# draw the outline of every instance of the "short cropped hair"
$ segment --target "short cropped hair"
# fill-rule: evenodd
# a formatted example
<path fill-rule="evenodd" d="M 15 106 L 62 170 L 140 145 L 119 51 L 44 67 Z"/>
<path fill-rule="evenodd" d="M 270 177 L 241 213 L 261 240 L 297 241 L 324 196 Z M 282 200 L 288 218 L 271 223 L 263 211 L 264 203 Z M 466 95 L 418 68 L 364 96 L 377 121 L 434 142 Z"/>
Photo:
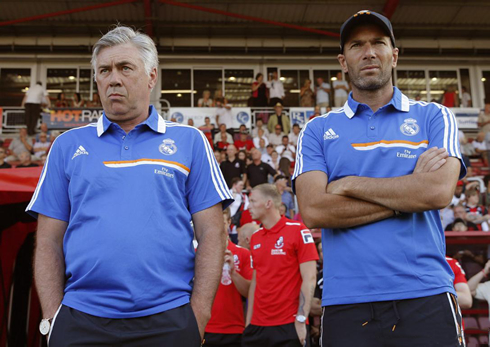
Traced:
<path fill-rule="evenodd" d="M 96 77 L 97 71 L 96 69 L 97 57 L 100 52 L 103 48 L 112 47 L 129 43 L 133 44 L 137 48 L 140 53 L 140 56 L 143 62 L 145 70 L 148 76 L 154 68 L 158 69 L 158 53 L 154 42 L 149 36 L 143 33 L 136 31 L 131 28 L 124 26 L 117 26 L 107 33 L 94 45 L 91 62 L 94 73 L 94 77 Z"/>
<path fill-rule="evenodd" d="M 282 203 L 281 195 L 275 185 L 271 184 L 261 184 L 254 187 L 252 191 L 258 191 L 267 198 L 272 200 L 276 209 L 279 209 Z"/>

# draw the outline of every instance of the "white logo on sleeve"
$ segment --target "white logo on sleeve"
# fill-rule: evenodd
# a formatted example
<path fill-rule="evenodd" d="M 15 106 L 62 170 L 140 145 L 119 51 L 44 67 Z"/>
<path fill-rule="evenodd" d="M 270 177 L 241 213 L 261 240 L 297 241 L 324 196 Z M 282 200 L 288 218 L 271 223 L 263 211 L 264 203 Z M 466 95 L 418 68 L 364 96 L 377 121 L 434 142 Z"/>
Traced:
<path fill-rule="evenodd" d="M 89 154 L 85 149 L 84 147 L 80 145 L 79 147 L 74 154 L 72 158 L 72 160 L 76 157 L 80 155 L 89 155 Z"/>
<path fill-rule="evenodd" d="M 323 137 L 325 141 L 326 140 L 333 140 L 339 138 L 339 135 L 336 134 L 332 128 L 330 128 L 325 132 Z"/>
<path fill-rule="evenodd" d="M 309 229 L 302 229 L 301 232 L 304 244 L 314 243 L 314 240 L 312 235 Z"/>

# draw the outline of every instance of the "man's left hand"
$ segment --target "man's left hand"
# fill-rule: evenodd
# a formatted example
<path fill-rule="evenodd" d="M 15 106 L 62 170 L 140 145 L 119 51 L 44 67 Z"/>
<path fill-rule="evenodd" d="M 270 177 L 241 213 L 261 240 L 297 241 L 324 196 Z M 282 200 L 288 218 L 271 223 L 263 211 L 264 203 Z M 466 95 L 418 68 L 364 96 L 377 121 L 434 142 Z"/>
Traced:
<path fill-rule="evenodd" d="M 295 328 L 300 342 L 302 346 L 305 346 L 307 333 L 306 326 L 306 324 L 305 323 L 301 323 L 297 321 L 295 321 Z"/>

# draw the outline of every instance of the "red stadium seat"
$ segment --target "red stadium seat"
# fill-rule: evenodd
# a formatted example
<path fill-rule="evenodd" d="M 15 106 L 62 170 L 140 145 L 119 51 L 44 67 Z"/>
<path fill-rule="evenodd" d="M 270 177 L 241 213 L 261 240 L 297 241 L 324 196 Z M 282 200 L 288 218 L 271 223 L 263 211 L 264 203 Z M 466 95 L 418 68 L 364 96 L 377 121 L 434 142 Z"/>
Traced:
<path fill-rule="evenodd" d="M 474 317 L 468 316 L 463 317 L 465 330 L 480 330 L 480 328 L 476 318 Z"/>
<path fill-rule="evenodd" d="M 480 335 L 479 340 L 481 345 L 488 346 L 488 335 Z"/>
<path fill-rule="evenodd" d="M 480 345 L 480 344 L 477 338 L 473 336 L 469 336 L 467 342 L 467 347 L 479 347 Z"/>
<path fill-rule="evenodd" d="M 488 331 L 490 327 L 490 323 L 489 318 L 488 316 L 481 316 L 478 318 L 479 324 L 481 329 L 484 330 Z M 466 321 L 465 322 L 466 324 Z"/>

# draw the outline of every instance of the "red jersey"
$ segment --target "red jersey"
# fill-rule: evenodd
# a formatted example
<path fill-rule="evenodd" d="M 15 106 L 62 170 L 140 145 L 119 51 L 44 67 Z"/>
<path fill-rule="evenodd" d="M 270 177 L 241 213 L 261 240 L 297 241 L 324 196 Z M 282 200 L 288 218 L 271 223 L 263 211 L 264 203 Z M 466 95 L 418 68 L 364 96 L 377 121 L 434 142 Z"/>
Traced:
<path fill-rule="evenodd" d="M 446 260 L 449 264 L 455 276 L 454 278 L 453 285 L 455 285 L 458 283 L 467 283 L 466 276 L 465 278 L 465 273 L 458 261 L 452 258 L 446 256 Z"/>
<path fill-rule="evenodd" d="M 223 334 L 242 334 L 244 329 L 245 322 L 243 308 L 242 297 L 232 282 L 230 285 L 224 285 L 220 283 L 212 308 L 211 318 L 205 328 L 205 332 Z M 253 272 L 250 266 L 250 251 L 246 249 L 236 245 L 232 242 L 228 241 L 227 249 L 233 253 L 235 270 L 243 277 L 251 281 Z"/>
<path fill-rule="evenodd" d="M 255 147 L 252 140 L 240 141 L 242 140 L 238 140 L 234 142 L 234 144 L 238 151 L 239 150 L 244 150 L 249 151 L 253 148 Z"/>
<path fill-rule="evenodd" d="M 294 322 L 298 310 L 300 289 L 302 284 L 302 279 L 299 265 L 305 262 L 318 260 L 318 254 L 310 230 L 303 224 L 282 217 L 277 224 L 269 230 L 261 228 L 252 235 L 250 244 L 252 259 L 252 267 L 256 272 L 256 283 L 251 324 L 259 326 L 274 326 L 288 324 Z"/>

